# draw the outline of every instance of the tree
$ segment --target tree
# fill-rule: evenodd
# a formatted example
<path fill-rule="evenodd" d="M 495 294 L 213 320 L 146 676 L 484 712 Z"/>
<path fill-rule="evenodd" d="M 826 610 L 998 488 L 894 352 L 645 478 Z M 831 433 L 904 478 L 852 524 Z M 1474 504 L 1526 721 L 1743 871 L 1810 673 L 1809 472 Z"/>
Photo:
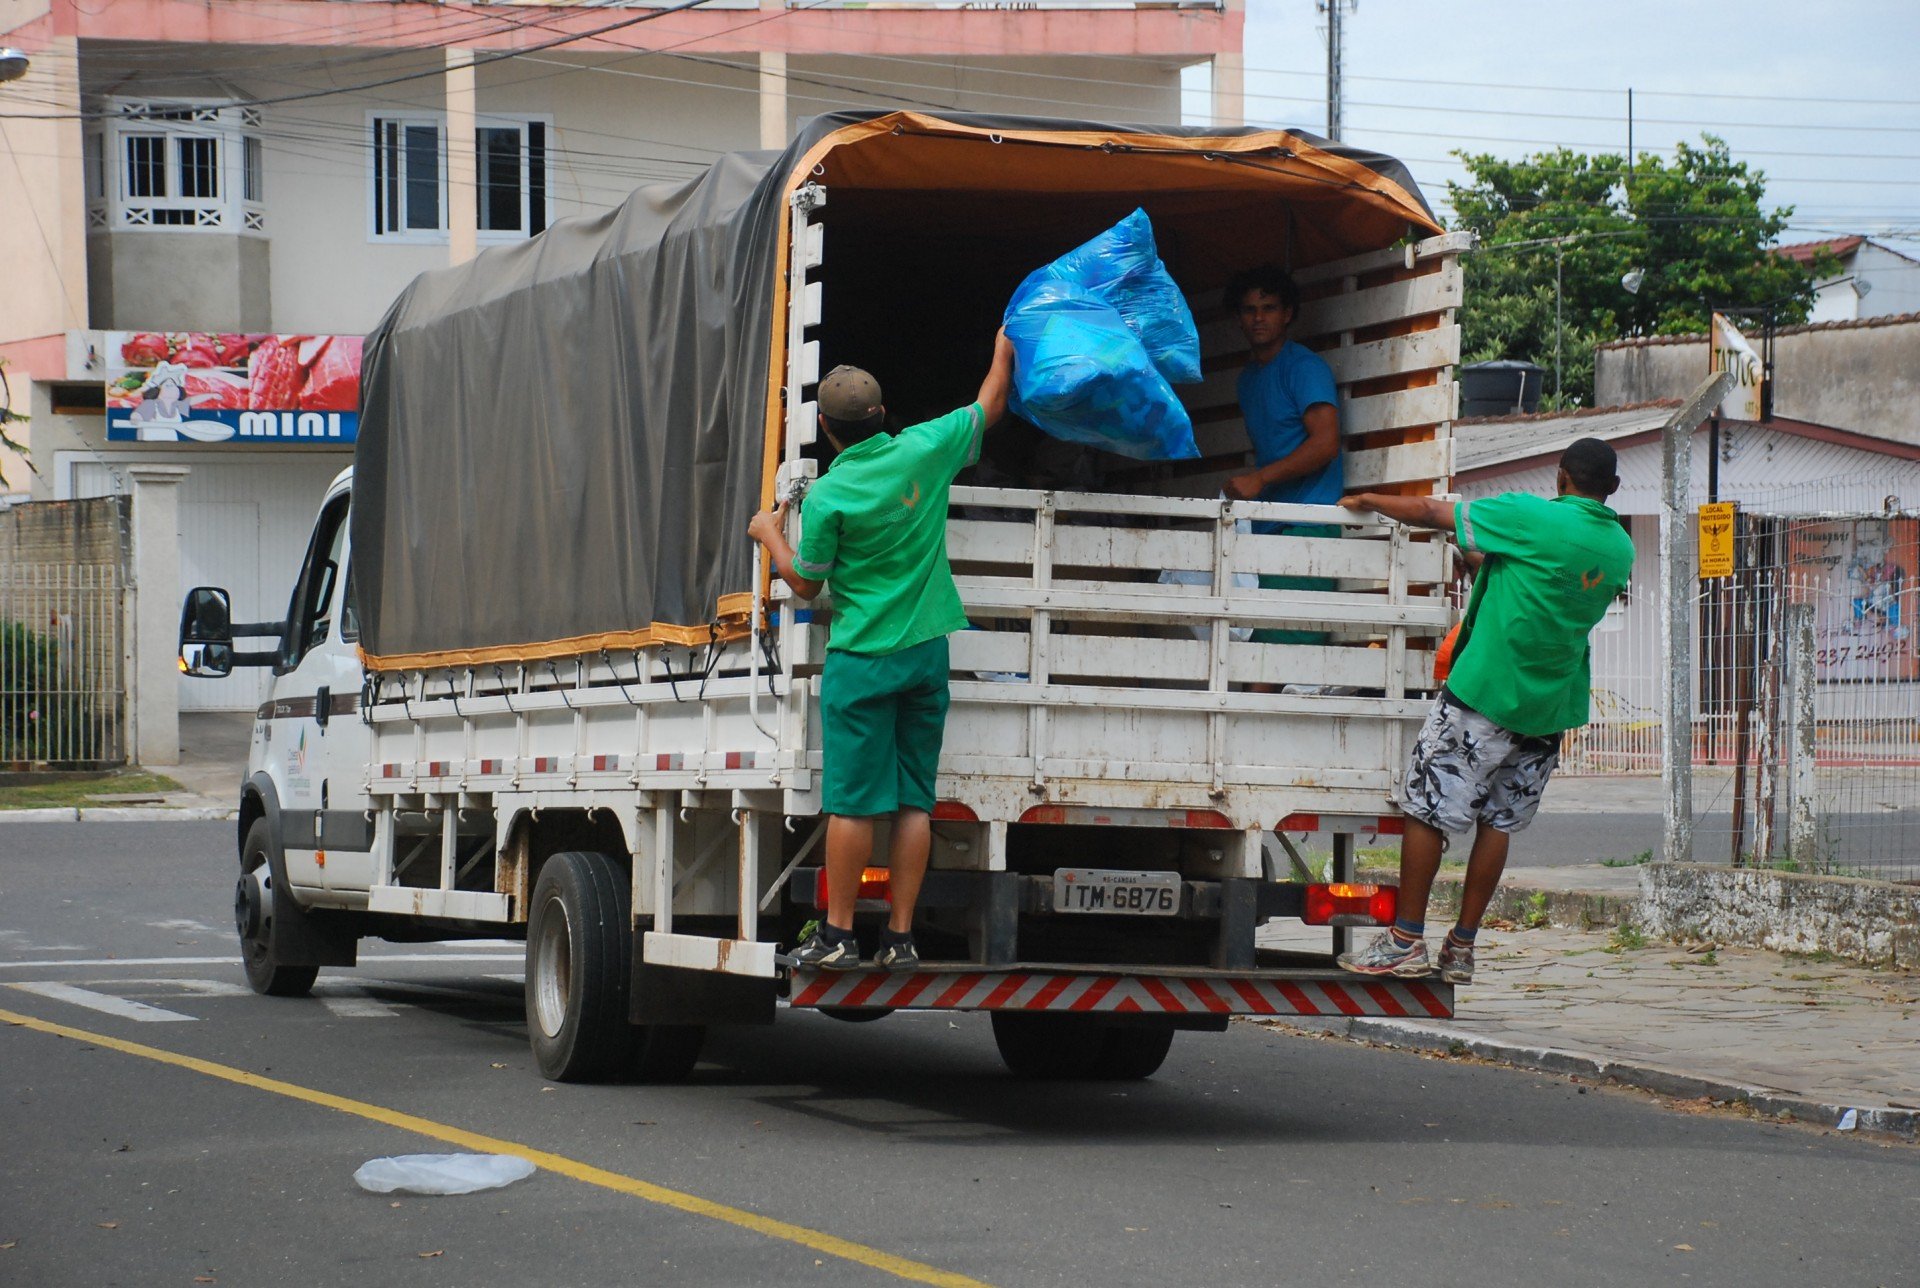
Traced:
<path fill-rule="evenodd" d="M 1791 207 L 1764 211 L 1765 176 L 1734 160 L 1725 141 L 1705 134 L 1699 147 L 1681 141 L 1672 161 L 1644 152 L 1630 174 L 1617 154 L 1588 155 L 1562 148 L 1512 161 L 1457 152 L 1474 182 L 1448 185 L 1457 227 L 1478 233 L 1482 251 L 1468 259 L 1462 323 L 1465 362 L 1518 357 L 1555 369 L 1556 297 L 1560 314 L 1560 398 L 1553 400 L 1554 376 L 1548 375 L 1549 406 L 1591 403 L 1595 346 L 1625 336 L 1703 332 L 1714 309 L 1772 307 L 1776 324 L 1803 321 L 1810 307 L 1814 276 L 1834 272 L 1831 256 L 1808 267 L 1770 252 L 1792 214 Z M 1626 291 L 1621 278 L 1637 269 L 1638 293 Z"/>

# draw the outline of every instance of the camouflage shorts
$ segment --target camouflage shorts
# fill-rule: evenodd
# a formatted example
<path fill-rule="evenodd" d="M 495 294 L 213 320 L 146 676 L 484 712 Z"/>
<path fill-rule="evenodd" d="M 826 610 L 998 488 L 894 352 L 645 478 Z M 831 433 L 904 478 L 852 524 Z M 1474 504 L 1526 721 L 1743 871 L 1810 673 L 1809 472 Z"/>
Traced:
<path fill-rule="evenodd" d="M 1405 814 L 1449 834 L 1469 831 L 1478 821 L 1510 834 L 1530 825 L 1559 756 L 1561 736 L 1534 737 L 1513 733 L 1444 693 L 1435 702 L 1417 738 L 1408 769 L 1395 798 Z"/>

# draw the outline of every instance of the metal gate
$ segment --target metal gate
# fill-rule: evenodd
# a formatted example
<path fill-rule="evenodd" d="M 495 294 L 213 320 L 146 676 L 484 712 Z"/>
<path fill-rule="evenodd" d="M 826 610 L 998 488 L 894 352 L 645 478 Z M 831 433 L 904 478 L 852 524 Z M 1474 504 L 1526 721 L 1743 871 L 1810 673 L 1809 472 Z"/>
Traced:
<path fill-rule="evenodd" d="M 0 567 L 0 768 L 96 768 L 121 764 L 126 761 L 124 661 L 124 586 L 119 568 L 109 565 L 16 563 Z"/>

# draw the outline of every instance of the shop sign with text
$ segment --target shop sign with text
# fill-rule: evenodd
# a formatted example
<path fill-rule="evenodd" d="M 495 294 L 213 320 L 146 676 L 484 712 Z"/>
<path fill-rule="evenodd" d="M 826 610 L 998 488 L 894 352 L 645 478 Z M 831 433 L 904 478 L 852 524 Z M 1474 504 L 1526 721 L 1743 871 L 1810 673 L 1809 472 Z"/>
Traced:
<path fill-rule="evenodd" d="M 117 441 L 351 446 L 357 439 L 361 336 L 145 331 L 105 333 L 107 438 Z"/>

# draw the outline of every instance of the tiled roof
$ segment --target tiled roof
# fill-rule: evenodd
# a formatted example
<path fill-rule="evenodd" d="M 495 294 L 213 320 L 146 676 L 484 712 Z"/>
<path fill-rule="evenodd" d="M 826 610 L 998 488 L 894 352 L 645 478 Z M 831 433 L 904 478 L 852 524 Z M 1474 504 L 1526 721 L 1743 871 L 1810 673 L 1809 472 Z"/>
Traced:
<path fill-rule="evenodd" d="M 1829 251 L 1836 257 L 1843 257 L 1857 250 L 1866 240 L 1865 236 L 1854 235 L 1780 246 L 1772 249 L 1774 254 L 1805 264 L 1810 263 L 1820 251 Z"/>
<path fill-rule="evenodd" d="M 1796 325 L 1776 328 L 1775 338 L 1809 333 L 1905 325 L 1920 322 L 1920 312 L 1897 314 Z M 1629 337 L 1597 345 L 1595 349 L 1606 349 L 1706 343 L 1705 332 L 1672 335 Z M 1749 332 L 1749 338 L 1753 339 L 1757 332 Z"/>
<path fill-rule="evenodd" d="M 1614 407 L 1589 408 L 1576 412 L 1456 420 L 1453 425 L 1456 475 L 1537 456 L 1556 457 L 1579 438 L 1594 437 L 1605 441 L 1661 429 L 1682 403 L 1677 399 Z"/>

